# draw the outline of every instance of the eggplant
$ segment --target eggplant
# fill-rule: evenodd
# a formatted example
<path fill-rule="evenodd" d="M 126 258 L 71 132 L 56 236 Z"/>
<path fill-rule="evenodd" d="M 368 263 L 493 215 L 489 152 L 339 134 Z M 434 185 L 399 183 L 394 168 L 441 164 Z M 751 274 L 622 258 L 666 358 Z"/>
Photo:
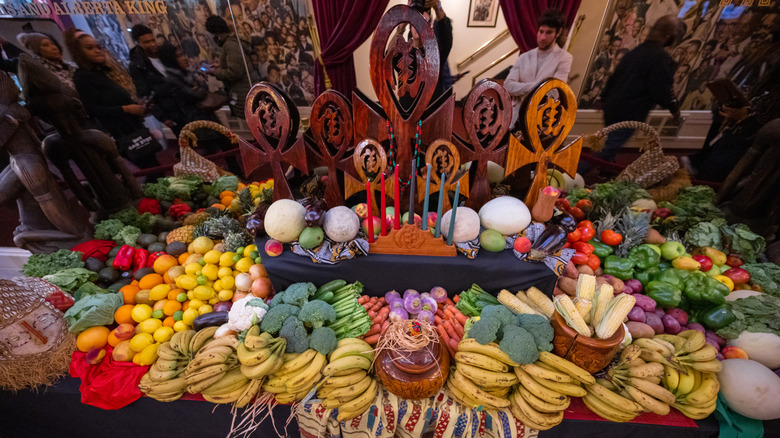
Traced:
<path fill-rule="evenodd" d="M 220 326 L 228 322 L 229 318 L 229 312 L 225 311 L 219 312 L 212 312 L 200 315 L 193 320 L 192 327 L 195 331 L 197 331 L 207 327 L 216 326 Z"/>
<path fill-rule="evenodd" d="M 556 209 L 555 213 L 549 223 L 558 225 L 562 226 L 567 233 L 574 232 L 577 228 L 577 221 L 571 215 L 564 211 Z"/>
<path fill-rule="evenodd" d="M 549 224 L 542 233 L 534 242 L 528 254 L 528 260 L 541 261 L 546 257 L 555 253 L 564 247 L 567 241 L 568 235 L 567 231 L 563 226 L 556 224 Z"/>

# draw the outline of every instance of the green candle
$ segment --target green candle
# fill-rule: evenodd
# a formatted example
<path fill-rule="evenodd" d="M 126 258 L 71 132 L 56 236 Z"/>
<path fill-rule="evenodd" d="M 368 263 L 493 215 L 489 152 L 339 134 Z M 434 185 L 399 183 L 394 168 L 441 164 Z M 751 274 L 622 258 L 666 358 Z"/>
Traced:
<path fill-rule="evenodd" d="M 427 224 L 428 218 L 427 220 L 429 205 L 429 191 L 430 187 L 431 165 L 427 163 L 427 170 L 425 190 L 424 201 L 424 206 L 422 216 L 422 225 L 421 229 L 424 231 L 427 230 Z"/>
<path fill-rule="evenodd" d="M 453 203 L 451 218 L 447 241 L 447 245 L 452 244 L 455 225 L 455 222 L 458 202 L 460 183 L 458 181 L 455 192 L 454 196 Z"/>
<path fill-rule="evenodd" d="M 441 221 L 443 206 L 443 197 L 447 195 L 444 191 L 445 179 L 445 174 L 446 173 L 442 172 L 440 181 L 438 202 L 436 223 L 436 227 L 434 237 L 438 238 L 441 237 Z"/>

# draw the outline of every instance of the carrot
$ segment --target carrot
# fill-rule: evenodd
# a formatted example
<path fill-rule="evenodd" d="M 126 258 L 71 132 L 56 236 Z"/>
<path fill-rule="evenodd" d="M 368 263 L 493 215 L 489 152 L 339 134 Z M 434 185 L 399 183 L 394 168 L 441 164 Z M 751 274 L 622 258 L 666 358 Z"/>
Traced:
<path fill-rule="evenodd" d="M 449 339 L 447 342 L 447 344 L 450 349 L 454 350 L 453 357 L 455 352 L 456 354 L 458 350 L 458 342 L 457 342 L 453 339 Z"/>
<path fill-rule="evenodd" d="M 378 341 L 380 337 L 380 334 L 378 333 L 373 335 L 365 337 L 364 340 L 365 342 L 371 345 L 375 345 Z"/>
<path fill-rule="evenodd" d="M 363 305 L 362 303 L 362 308 L 363 306 L 366 311 L 367 309 L 367 311 L 371 309 L 372 305 L 369 303 L 364 303 Z"/>
<path fill-rule="evenodd" d="M 388 319 L 382 323 L 381 330 L 380 334 L 381 333 L 384 333 L 387 328 L 388 327 L 389 327 L 391 321 Z"/>
<path fill-rule="evenodd" d="M 440 308 L 439 307 L 435 313 L 435 314 L 441 318 L 444 319 L 445 317 L 444 311 Z"/>
<path fill-rule="evenodd" d="M 459 337 L 463 338 L 465 332 L 463 326 L 455 320 L 450 321 Z"/>
<path fill-rule="evenodd" d="M 377 311 L 381 309 L 383 307 L 382 303 L 378 302 L 376 302 L 369 310 Z"/>
<path fill-rule="evenodd" d="M 466 316 L 455 307 L 453 306 L 449 308 L 454 315 L 457 321 L 463 326 L 465 326 L 466 322 L 468 321 L 468 317 Z"/>
<path fill-rule="evenodd" d="M 457 341 L 459 343 L 462 339 L 461 337 L 457 336 L 451 336 L 450 339 Z"/>
<path fill-rule="evenodd" d="M 368 301 L 368 297 L 367 295 L 363 295 L 358 298 L 358 302 L 359 304 L 363 304 L 367 302 Z"/>
<path fill-rule="evenodd" d="M 378 314 L 378 313 L 372 310 L 369 310 L 367 313 L 369 317 L 369 318 L 374 319 Z"/>
<path fill-rule="evenodd" d="M 449 339 L 450 338 L 446 330 L 443 326 L 439 325 L 440 326 L 436 326 L 436 329 L 441 337 L 442 337 L 443 341 L 446 343 Z"/>
<path fill-rule="evenodd" d="M 380 309 L 379 308 L 378 315 L 385 315 L 389 314 L 390 310 L 389 306 L 385 306 Z"/>
<path fill-rule="evenodd" d="M 378 323 L 380 324 L 384 323 L 387 319 L 387 315 L 378 314 L 377 316 L 372 319 L 372 323 L 374 324 Z"/>
<path fill-rule="evenodd" d="M 384 305 L 385 303 L 386 305 L 386 299 L 385 297 L 381 297 L 377 300 L 380 302 Z"/>
<path fill-rule="evenodd" d="M 457 304 L 460 300 L 460 295 L 455 295 L 452 299 L 453 302 Z"/>
<path fill-rule="evenodd" d="M 440 326 L 443 322 L 443 319 L 437 315 L 435 317 L 435 324 L 436 326 Z"/>
<path fill-rule="evenodd" d="M 455 306 L 455 303 L 448 297 L 447 297 L 445 302 L 447 306 L 448 305 Z"/>
<path fill-rule="evenodd" d="M 455 319 L 455 315 L 454 314 L 451 310 L 449 306 L 447 307 L 444 308 L 445 319 Z"/>
<path fill-rule="evenodd" d="M 365 335 L 367 336 L 371 336 L 375 334 L 379 334 L 381 329 L 381 324 L 377 323 L 376 323 L 372 325 L 370 329 Z"/>
<path fill-rule="evenodd" d="M 453 337 L 457 335 L 457 333 L 454 328 L 452 323 L 448 320 L 446 318 L 443 322 L 442 326 L 447 332 L 449 336 L 449 337 Z"/>

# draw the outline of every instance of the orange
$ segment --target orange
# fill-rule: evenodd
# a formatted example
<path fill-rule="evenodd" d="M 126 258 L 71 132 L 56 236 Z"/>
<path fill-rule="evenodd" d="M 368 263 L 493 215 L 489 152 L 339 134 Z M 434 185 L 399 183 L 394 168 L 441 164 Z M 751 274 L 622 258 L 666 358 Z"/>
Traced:
<path fill-rule="evenodd" d="M 119 307 L 116 311 L 114 315 L 115 321 L 119 324 L 127 323 L 135 325 L 135 321 L 131 317 L 132 310 L 135 306 L 132 304 L 126 304 Z"/>
<path fill-rule="evenodd" d="M 166 273 L 172 267 L 178 265 L 178 260 L 174 257 L 170 255 L 166 254 L 158 257 L 153 264 L 153 268 L 156 273 L 161 274 Z"/>
<path fill-rule="evenodd" d="M 111 330 L 109 334 L 107 339 L 108 343 L 111 347 L 116 347 L 116 345 L 117 345 L 122 341 L 118 339 L 115 334 L 116 329 L 112 330 Z"/>
<path fill-rule="evenodd" d="M 137 281 L 139 280 L 133 279 L 130 284 L 134 285 L 138 285 L 139 282 Z"/>
<path fill-rule="evenodd" d="M 188 300 L 183 303 L 182 304 L 182 311 L 186 311 L 189 307 L 190 303 L 190 301 Z"/>
<path fill-rule="evenodd" d="M 169 291 L 167 298 L 169 300 L 176 300 L 179 293 L 185 292 L 187 292 L 182 289 L 171 289 L 171 291 Z"/>
<path fill-rule="evenodd" d="M 108 338 L 110 331 L 106 326 L 94 326 L 82 331 L 77 338 L 77 347 L 80 351 L 85 352 L 89 351 L 92 348 L 103 348 L 108 342 Z"/>
<path fill-rule="evenodd" d="M 189 252 L 184 252 L 178 257 L 178 261 L 179 265 L 184 265 L 186 261 L 190 254 Z"/>
<path fill-rule="evenodd" d="M 215 203 L 210 206 L 216 208 L 220 210 L 224 210 L 226 207 L 227 206 L 220 204 L 222 203 Z"/>
<path fill-rule="evenodd" d="M 167 316 L 163 321 L 163 326 L 165 327 L 169 327 L 173 328 L 174 325 L 176 321 L 174 320 L 173 316 Z"/>
<path fill-rule="evenodd" d="M 220 198 L 229 197 L 227 196 L 234 197 L 235 193 L 234 192 L 229 190 L 224 190 L 226 191 L 221 192 L 219 196 Z"/>
<path fill-rule="evenodd" d="M 221 198 L 220 203 L 225 207 L 229 207 L 234 199 L 233 196 L 229 196 Z"/>
<path fill-rule="evenodd" d="M 123 293 L 124 304 L 135 304 L 135 294 L 141 289 L 137 285 L 131 284 L 122 287 L 119 291 Z"/>
<path fill-rule="evenodd" d="M 150 273 L 141 278 L 139 282 L 139 289 L 152 289 L 153 287 L 163 283 L 163 279 L 162 275 L 155 273 Z"/>
<path fill-rule="evenodd" d="M 178 301 L 174 300 L 166 300 L 163 307 L 162 306 L 163 312 L 164 314 L 168 316 L 172 316 L 176 311 L 181 310 L 182 305 Z"/>

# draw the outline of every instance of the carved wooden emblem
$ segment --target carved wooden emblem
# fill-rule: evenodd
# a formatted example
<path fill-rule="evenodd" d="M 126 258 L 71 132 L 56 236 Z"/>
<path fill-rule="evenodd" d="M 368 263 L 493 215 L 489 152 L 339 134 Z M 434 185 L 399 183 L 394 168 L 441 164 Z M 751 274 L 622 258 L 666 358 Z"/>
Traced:
<path fill-rule="evenodd" d="M 308 173 L 306 154 L 303 143 L 295 141 L 299 123 L 299 115 L 296 107 L 283 92 L 270 83 L 262 82 L 253 86 L 246 98 L 245 109 L 245 117 L 251 132 L 258 144 L 259 148 L 247 142 L 240 142 L 239 146 L 245 174 L 247 177 L 263 164 L 270 164 L 274 180 L 274 200 L 283 199 L 293 199 L 292 193 L 284 175 L 287 165 L 291 165 L 304 173 Z"/>
<path fill-rule="evenodd" d="M 380 175 L 386 171 L 387 167 L 387 157 L 385 152 L 380 143 L 373 139 L 363 139 L 355 148 L 352 155 L 352 162 L 358 179 L 350 178 L 345 178 L 345 197 L 348 198 L 354 194 L 362 190 L 366 190 L 366 181 L 370 181 L 372 190 L 378 190 L 380 183 Z M 379 207 L 375 201 L 372 206 L 373 214 L 379 215 Z M 388 178 L 386 176 L 385 187 L 392 187 Z"/>
<path fill-rule="evenodd" d="M 457 182 L 461 182 L 460 193 L 465 196 L 469 196 L 469 186 L 468 181 L 469 177 L 467 172 L 460 172 L 460 155 L 455 145 L 451 142 L 445 140 L 439 139 L 430 144 L 426 153 L 425 162 L 431 165 L 431 176 L 430 193 L 436 193 L 443 187 L 443 213 L 451 209 L 451 205 L 448 194 L 450 190 L 455 190 Z M 425 194 L 425 179 L 418 179 L 418 200 L 423 201 Z M 445 177 L 444 181 L 441 180 L 441 173 L 445 173 Z"/>
<path fill-rule="evenodd" d="M 552 78 L 543 82 L 524 100 L 520 110 L 523 136 L 522 144 L 515 136 L 510 136 L 505 169 L 505 177 L 524 165 L 531 163 L 537 164 L 533 183 L 524 201 L 529 207 L 535 204 L 540 189 L 546 185 L 548 165 L 554 164 L 573 177 L 576 171 L 582 146 L 581 137 L 567 145 L 562 145 L 575 122 L 577 106 L 575 94 L 564 81 Z"/>

